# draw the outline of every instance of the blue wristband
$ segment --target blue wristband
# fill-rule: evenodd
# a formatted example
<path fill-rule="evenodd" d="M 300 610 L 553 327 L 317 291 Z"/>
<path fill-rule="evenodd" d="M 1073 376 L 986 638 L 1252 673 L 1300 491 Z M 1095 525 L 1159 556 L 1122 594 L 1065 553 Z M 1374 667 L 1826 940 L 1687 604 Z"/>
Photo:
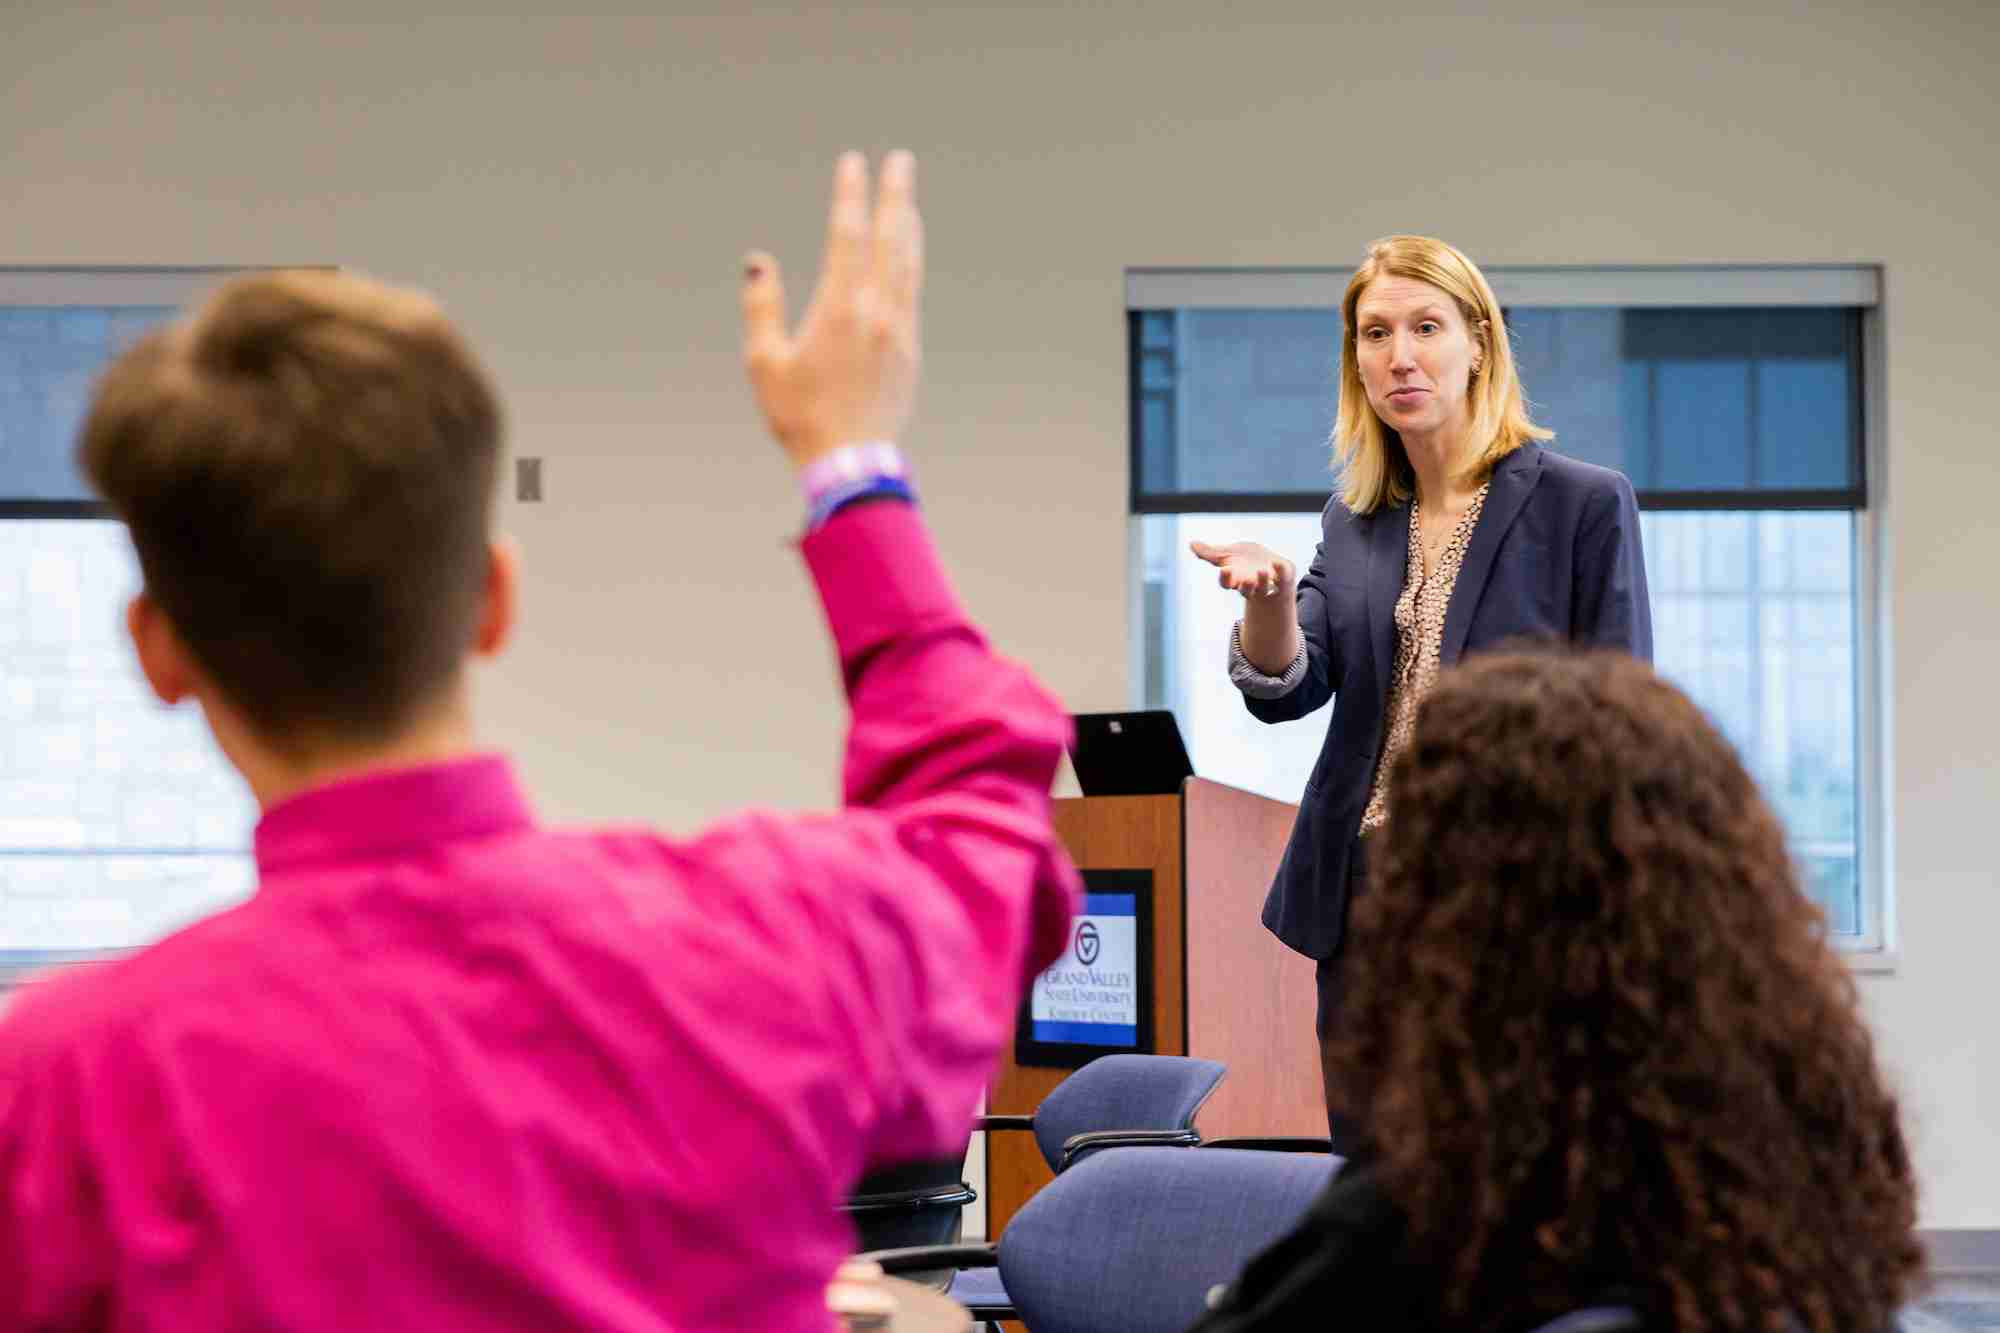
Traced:
<path fill-rule="evenodd" d="M 806 528 L 808 533 L 816 530 L 843 508 L 863 500 L 894 499 L 914 504 L 915 496 L 907 481 L 898 476 L 875 475 L 854 480 L 828 489 L 814 503 L 808 513 Z"/>

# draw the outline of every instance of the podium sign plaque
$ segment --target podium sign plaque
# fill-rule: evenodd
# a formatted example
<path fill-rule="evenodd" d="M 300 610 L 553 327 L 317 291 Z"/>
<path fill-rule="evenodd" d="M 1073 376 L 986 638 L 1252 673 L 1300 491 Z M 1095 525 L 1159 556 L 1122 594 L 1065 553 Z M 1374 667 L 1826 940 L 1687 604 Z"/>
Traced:
<path fill-rule="evenodd" d="M 1101 1055 L 1120 1052 L 1154 1053 L 1153 1012 L 1153 872 L 1149 869 L 1085 869 L 1083 908 L 1071 924 L 1068 948 L 1060 958 L 1034 980 L 1023 1000 L 1017 1023 L 1014 1053 L 1017 1066 L 1076 1068 Z"/>

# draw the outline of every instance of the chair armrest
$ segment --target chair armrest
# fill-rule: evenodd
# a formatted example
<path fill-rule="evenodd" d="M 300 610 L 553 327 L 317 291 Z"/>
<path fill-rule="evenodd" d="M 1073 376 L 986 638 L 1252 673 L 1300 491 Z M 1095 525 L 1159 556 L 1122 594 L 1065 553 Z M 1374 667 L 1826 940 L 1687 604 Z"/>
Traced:
<path fill-rule="evenodd" d="M 1322 1137 L 1232 1137 L 1204 1141 L 1201 1146 L 1205 1148 L 1243 1149 L 1263 1151 L 1317 1153 L 1332 1154 L 1334 1150 L 1330 1139 Z"/>
<path fill-rule="evenodd" d="M 955 1187 L 940 1187 L 851 1195 L 842 1206 L 843 1211 L 856 1214 L 877 1211 L 907 1211 L 915 1207 L 930 1209 L 943 1209 L 968 1206 L 978 1199 L 977 1192 L 962 1181 Z"/>
<path fill-rule="evenodd" d="M 1170 1130 L 1110 1130 L 1089 1132 L 1072 1136 L 1064 1142 L 1057 1172 L 1061 1172 L 1089 1153 L 1109 1148 L 1128 1146 L 1200 1146 L 1200 1135 L 1193 1129 Z"/>
<path fill-rule="evenodd" d="M 868 1252 L 853 1256 L 854 1260 L 877 1262 L 888 1275 L 944 1269 L 973 1269 L 997 1266 L 997 1244 L 961 1244 L 909 1247 Z"/>
<path fill-rule="evenodd" d="M 973 1132 L 984 1132 L 998 1130 L 1019 1130 L 1032 1131 L 1034 1122 L 1031 1115 L 983 1115 L 975 1118 Z"/>

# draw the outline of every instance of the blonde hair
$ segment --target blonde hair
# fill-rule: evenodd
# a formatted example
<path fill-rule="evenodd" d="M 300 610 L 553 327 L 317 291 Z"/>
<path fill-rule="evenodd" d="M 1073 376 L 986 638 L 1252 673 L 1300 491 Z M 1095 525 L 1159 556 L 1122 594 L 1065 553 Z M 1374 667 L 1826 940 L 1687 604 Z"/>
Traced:
<path fill-rule="evenodd" d="M 1467 388 L 1472 415 L 1468 434 L 1478 448 L 1466 471 L 1476 476 L 1487 474 L 1498 461 L 1528 441 L 1553 438 L 1553 432 L 1531 421 L 1517 376 L 1501 308 L 1482 272 L 1470 259 L 1450 244 L 1431 237 L 1398 234 L 1375 241 L 1347 286 L 1342 302 L 1343 332 L 1339 404 L 1333 447 L 1343 502 L 1352 513 L 1368 514 L 1385 504 L 1405 504 L 1414 492 L 1414 474 L 1397 434 L 1383 423 L 1368 400 L 1357 360 L 1357 306 L 1362 293 L 1377 277 L 1394 276 L 1425 282 L 1453 297 L 1482 356 Z"/>

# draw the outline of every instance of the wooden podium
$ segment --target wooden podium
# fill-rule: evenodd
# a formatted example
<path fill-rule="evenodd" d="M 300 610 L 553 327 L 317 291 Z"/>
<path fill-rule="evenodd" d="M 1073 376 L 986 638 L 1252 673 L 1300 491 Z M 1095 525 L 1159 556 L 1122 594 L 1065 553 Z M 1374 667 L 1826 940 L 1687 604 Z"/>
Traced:
<path fill-rule="evenodd" d="M 1259 922 L 1262 904 L 1298 807 L 1199 778 L 1189 778 L 1179 795 L 1069 798 L 1055 801 L 1055 827 L 1080 869 L 1148 869 L 1153 875 L 1152 974 L 1154 1053 L 1194 1055 L 1221 1061 L 1228 1072 L 1196 1120 L 1203 1137 L 1326 1135 L 1318 1051 L 1312 1028 L 1316 999 L 1313 962 L 1282 946 Z M 1052 1176 L 1029 1134 L 989 1134 L 986 1173 L 987 1235 L 998 1238 L 1009 1217 Z M 1029 1114 L 1070 1069 L 1017 1066 L 1011 1049 L 1004 1055 L 988 1103 L 993 1114 Z"/>

